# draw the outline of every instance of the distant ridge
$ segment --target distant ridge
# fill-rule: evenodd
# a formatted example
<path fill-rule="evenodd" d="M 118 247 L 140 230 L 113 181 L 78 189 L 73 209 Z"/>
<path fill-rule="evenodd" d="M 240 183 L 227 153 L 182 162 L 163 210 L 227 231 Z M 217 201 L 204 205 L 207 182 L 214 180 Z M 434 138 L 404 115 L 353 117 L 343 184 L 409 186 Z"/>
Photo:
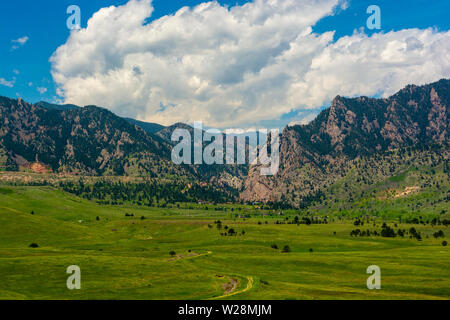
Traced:
<path fill-rule="evenodd" d="M 123 118 L 132 124 L 136 125 L 140 127 L 145 131 L 148 133 L 153 134 L 158 132 L 166 128 L 165 126 L 155 123 L 144 122 L 130 118 Z"/>
<path fill-rule="evenodd" d="M 148 133 L 155 133 L 165 128 L 166 127 L 155 123 L 150 123 L 137 120 L 130 118 L 123 118 L 132 124 L 140 127 L 146 131 Z M 56 104 L 50 103 L 43 101 L 41 101 L 35 104 L 35 105 L 48 110 L 57 110 L 61 111 L 74 110 L 82 107 L 76 105 L 70 104 Z"/>
<path fill-rule="evenodd" d="M 61 111 L 72 110 L 80 108 L 79 106 L 71 104 L 64 104 L 62 105 L 49 103 L 44 101 L 41 101 L 35 104 L 35 105 L 48 110 L 57 110 Z"/>

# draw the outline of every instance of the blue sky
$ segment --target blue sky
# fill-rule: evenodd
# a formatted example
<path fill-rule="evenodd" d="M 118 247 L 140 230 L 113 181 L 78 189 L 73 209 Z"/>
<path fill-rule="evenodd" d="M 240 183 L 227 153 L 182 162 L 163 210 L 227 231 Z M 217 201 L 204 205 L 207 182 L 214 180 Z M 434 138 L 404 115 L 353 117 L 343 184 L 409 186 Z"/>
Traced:
<path fill-rule="evenodd" d="M 81 8 L 82 18 L 82 27 L 85 27 L 88 19 L 101 8 L 112 5 L 119 6 L 128 1 L 86 0 L 48 0 L 34 1 L 16 0 L 0 2 L 0 77 L 0 95 L 12 97 L 21 97 L 30 102 L 36 102 L 41 100 L 55 101 L 56 93 L 56 86 L 52 78 L 49 59 L 56 49 L 67 41 L 70 32 L 66 27 L 66 21 L 68 17 L 66 10 L 69 5 L 77 5 Z M 365 27 L 368 16 L 366 12 L 368 6 L 374 4 L 380 6 L 382 13 L 382 29 L 372 31 L 365 28 L 365 32 L 370 36 L 375 32 L 382 33 L 411 28 L 425 29 L 433 26 L 438 31 L 450 31 L 450 0 L 435 0 L 431 1 L 421 0 L 406 1 L 400 0 L 393 1 L 389 0 L 349 0 L 346 10 L 339 10 L 332 16 L 326 17 L 317 22 L 313 27 L 314 32 L 321 34 L 328 31 L 336 31 L 334 39 L 352 35 L 354 31 Z M 177 1 L 163 0 L 153 0 L 154 11 L 150 21 L 175 12 L 183 6 L 195 6 L 203 1 L 194 0 Z M 301 115 L 305 115 L 304 109 L 299 107 L 273 119 L 262 120 L 258 123 L 277 125 L 284 125 L 292 119 Z M 231 6 L 241 5 L 248 1 L 238 1 L 218 1 Z M 122 114 L 138 117 L 137 114 Z M 140 119 L 147 120 L 141 114 Z"/>

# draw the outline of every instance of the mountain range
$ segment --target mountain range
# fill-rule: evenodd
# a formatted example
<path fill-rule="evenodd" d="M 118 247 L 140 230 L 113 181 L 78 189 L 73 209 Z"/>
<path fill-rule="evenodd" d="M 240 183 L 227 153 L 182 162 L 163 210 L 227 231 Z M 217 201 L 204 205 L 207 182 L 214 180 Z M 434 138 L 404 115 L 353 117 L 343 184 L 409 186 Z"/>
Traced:
<path fill-rule="evenodd" d="M 277 201 L 283 197 L 300 199 L 305 196 L 326 189 L 352 168 L 352 160 L 373 156 L 391 150 L 408 147 L 421 147 L 436 144 L 448 146 L 449 132 L 450 80 L 443 80 L 423 86 L 410 85 L 389 98 L 379 99 L 365 97 L 353 98 L 336 97 L 329 108 L 321 112 L 314 121 L 307 125 L 286 127 L 281 135 L 280 170 L 276 177 L 261 177 L 257 167 L 252 168 L 246 180 L 244 190 L 241 195 L 242 199 L 249 201 Z M 300 200 L 292 201 L 297 204 Z"/>
<path fill-rule="evenodd" d="M 173 143 L 170 139 L 173 129 L 182 128 L 193 130 L 190 126 L 181 123 L 168 127 L 117 116 L 106 109 L 95 106 L 58 105 L 42 102 L 31 104 L 19 99 L 0 98 L 0 171 L 32 170 L 38 172 L 51 172 L 72 175 L 107 176 L 133 176 L 170 179 L 185 179 L 189 181 L 200 181 L 218 188 L 231 188 L 239 192 L 240 201 L 280 202 L 298 206 L 327 192 L 337 183 L 348 176 L 354 169 L 371 163 L 371 169 L 383 166 L 378 159 L 395 150 L 434 148 L 442 158 L 443 163 L 448 163 L 450 80 L 445 79 L 423 86 L 409 85 L 391 97 L 378 99 L 369 97 L 347 98 L 337 96 L 329 108 L 323 111 L 310 124 L 289 126 L 282 131 L 280 142 L 280 170 L 274 177 L 264 177 L 259 174 L 260 166 L 217 165 L 211 166 L 175 165 L 169 160 Z M 385 179 L 398 173 L 397 167 L 384 173 L 366 170 L 368 180 Z M 405 163 L 395 158 L 385 159 L 394 167 Z"/>

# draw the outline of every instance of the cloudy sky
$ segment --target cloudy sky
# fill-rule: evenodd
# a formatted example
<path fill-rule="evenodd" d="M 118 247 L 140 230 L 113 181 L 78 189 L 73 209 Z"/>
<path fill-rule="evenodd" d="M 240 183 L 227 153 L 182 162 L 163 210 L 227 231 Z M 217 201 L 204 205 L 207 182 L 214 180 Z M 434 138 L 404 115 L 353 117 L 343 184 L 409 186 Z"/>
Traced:
<path fill-rule="evenodd" d="M 105 107 L 120 115 L 168 125 L 178 122 L 202 121 L 209 127 L 225 128 L 280 127 L 291 124 L 308 122 L 336 96 L 389 96 L 408 84 L 422 84 L 450 77 L 450 59 L 449 2 L 445 0 L 422 1 L 308 0 L 268 0 L 208 2 L 194 1 L 141 0 L 119 1 L 78 1 L 81 12 L 81 29 L 71 31 L 66 28 L 67 7 L 75 1 L 43 1 L 39 4 L 26 4 L 23 0 L 13 1 L 14 4 L 0 4 L 0 29 L 8 29 L 0 35 L 2 45 L 0 57 L 4 62 L 0 68 L 0 94 L 12 97 L 20 96 L 31 102 L 42 100 L 87 105 L 92 104 Z M 370 30 L 367 26 L 367 7 L 376 3 L 381 10 L 381 29 Z M 13 21 L 26 10 L 22 25 Z M 27 14 L 35 18 L 29 20 Z"/>

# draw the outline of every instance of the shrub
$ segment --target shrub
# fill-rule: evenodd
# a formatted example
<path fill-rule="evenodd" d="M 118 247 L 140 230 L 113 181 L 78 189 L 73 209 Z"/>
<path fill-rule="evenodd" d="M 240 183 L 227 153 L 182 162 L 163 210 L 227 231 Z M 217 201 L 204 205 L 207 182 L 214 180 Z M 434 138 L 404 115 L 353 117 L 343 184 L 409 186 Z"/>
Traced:
<path fill-rule="evenodd" d="M 172 257 L 176 255 L 176 252 L 174 251 L 170 251 L 169 253 Z"/>
<path fill-rule="evenodd" d="M 395 231 L 384 223 L 382 227 L 381 236 L 384 237 L 396 237 L 396 235 L 397 235 Z"/>
<path fill-rule="evenodd" d="M 442 239 L 445 235 L 442 230 L 441 230 L 437 232 L 432 235 L 437 239 L 437 238 L 442 237 Z"/>
<path fill-rule="evenodd" d="M 288 253 L 292 251 L 291 250 L 289 246 L 287 245 L 286 244 L 283 248 L 282 252 L 284 253 Z"/>
<path fill-rule="evenodd" d="M 39 246 L 39 245 L 35 243 L 32 243 L 28 246 L 31 248 L 38 248 Z"/>
<path fill-rule="evenodd" d="M 448 242 L 447 244 L 447 241 L 444 240 L 442 243 L 442 246 L 445 246 L 443 247 L 447 246 Z"/>
<path fill-rule="evenodd" d="M 272 248 L 277 250 L 278 248 L 279 247 L 275 244 L 272 244 L 271 247 Z"/>

